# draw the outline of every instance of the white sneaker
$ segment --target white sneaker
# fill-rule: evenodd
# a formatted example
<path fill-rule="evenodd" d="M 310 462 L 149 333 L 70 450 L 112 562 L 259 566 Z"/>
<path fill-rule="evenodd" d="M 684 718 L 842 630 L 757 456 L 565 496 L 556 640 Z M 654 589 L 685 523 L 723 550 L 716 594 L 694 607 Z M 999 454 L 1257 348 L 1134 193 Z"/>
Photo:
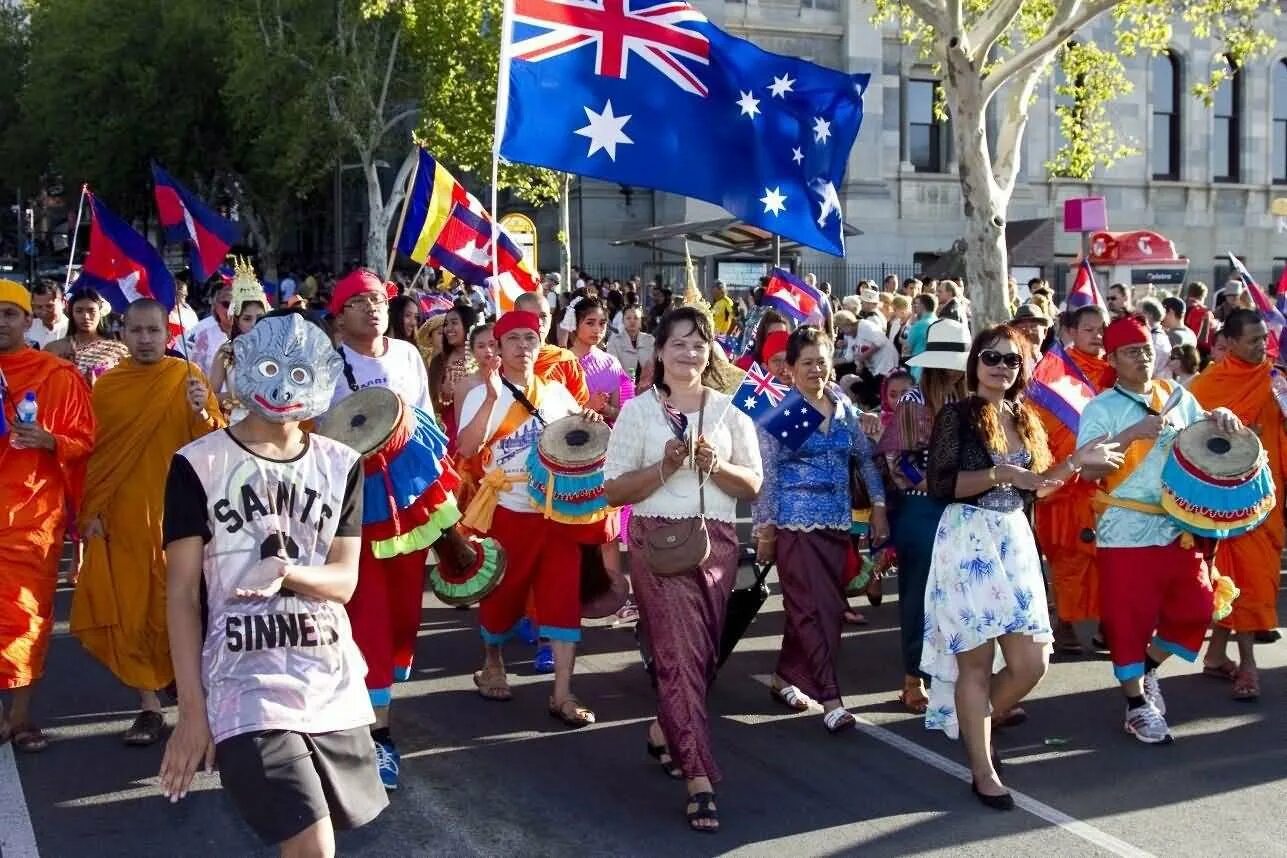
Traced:
<path fill-rule="evenodd" d="M 1124 730 L 1140 741 L 1149 744 L 1169 743 L 1173 740 L 1166 722 L 1162 715 L 1151 702 L 1146 702 L 1144 706 L 1126 709 Z"/>
<path fill-rule="evenodd" d="M 1160 688 L 1160 683 L 1155 670 L 1144 673 L 1142 680 L 1142 693 L 1145 699 L 1157 709 L 1159 715 L 1165 716 L 1167 710 L 1165 701 Z"/>

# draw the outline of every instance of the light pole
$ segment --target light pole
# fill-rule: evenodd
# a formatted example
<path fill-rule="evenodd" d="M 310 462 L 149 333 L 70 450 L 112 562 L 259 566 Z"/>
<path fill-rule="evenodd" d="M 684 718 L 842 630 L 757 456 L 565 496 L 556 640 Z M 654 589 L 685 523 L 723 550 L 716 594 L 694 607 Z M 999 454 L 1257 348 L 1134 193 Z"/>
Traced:
<path fill-rule="evenodd" d="M 363 163 L 345 164 L 337 162 L 334 177 L 333 258 L 333 272 L 338 276 L 343 267 L 343 234 L 342 219 L 343 187 L 342 174 L 346 171 L 365 168 Z M 377 160 L 372 163 L 376 168 L 387 169 L 390 165 L 382 160 Z"/>

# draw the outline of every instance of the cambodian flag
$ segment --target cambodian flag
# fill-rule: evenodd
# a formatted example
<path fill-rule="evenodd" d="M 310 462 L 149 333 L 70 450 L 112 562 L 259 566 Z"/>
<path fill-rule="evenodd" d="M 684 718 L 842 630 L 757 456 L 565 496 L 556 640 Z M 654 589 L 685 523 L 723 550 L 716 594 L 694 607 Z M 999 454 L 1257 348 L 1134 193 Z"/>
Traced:
<path fill-rule="evenodd" d="M 1027 394 L 1030 401 L 1050 412 L 1074 434 L 1078 432 L 1081 413 L 1097 392 L 1081 370 L 1066 352 L 1061 343 L 1057 339 L 1052 347 L 1037 364 L 1027 388 Z"/>
<path fill-rule="evenodd" d="M 190 247 L 190 266 L 196 279 L 202 283 L 213 275 L 226 256 L 230 248 L 240 238 L 240 229 L 237 223 L 222 217 L 169 175 L 158 165 L 153 162 L 154 190 L 156 203 L 166 239 L 173 242 L 188 242 Z"/>
<path fill-rule="evenodd" d="M 1072 310 L 1078 309 L 1084 306 L 1095 306 L 1105 309 L 1107 305 L 1096 283 L 1094 274 L 1088 260 L 1083 258 L 1079 266 L 1075 281 L 1065 300 L 1065 310 Z"/>
<path fill-rule="evenodd" d="M 1267 351 L 1270 358 L 1277 358 L 1280 352 L 1280 339 L 1287 324 L 1287 320 L 1263 291 L 1243 263 L 1231 253 L 1227 254 L 1235 271 L 1250 293 L 1257 310 L 1267 326 L 1269 333 Z"/>
<path fill-rule="evenodd" d="M 733 404 L 758 423 L 767 418 L 791 389 L 778 381 L 757 363 L 752 363 L 744 379 L 733 395 Z"/>
<path fill-rule="evenodd" d="M 763 303 L 781 310 L 796 321 L 801 322 L 817 310 L 821 302 L 821 293 L 783 268 L 774 268 L 770 274 L 770 279 L 765 289 Z"/>
<path fill-rule="evenodd" d="M 87 191 L 92 213 L 91 230 L 88 253 L 84 261 L 78 283 L 95 287 L 109 302 L 115 311 L 122 312 L 135 300 L 142 298 L 156 299 L 171 311 L 175 305 L 175 285 L 173 277 L 159 254 L 148 241 Z"/>

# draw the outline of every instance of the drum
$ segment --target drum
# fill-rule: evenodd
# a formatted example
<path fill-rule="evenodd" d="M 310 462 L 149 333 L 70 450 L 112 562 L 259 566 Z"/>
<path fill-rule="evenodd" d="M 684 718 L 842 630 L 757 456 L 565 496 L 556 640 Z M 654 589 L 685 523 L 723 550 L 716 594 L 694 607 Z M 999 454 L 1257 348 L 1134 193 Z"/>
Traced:
<path fill-rule="evenodd" d="M 1206 537 L 1220 539 L 1239 535 L 1259 525 L 1271 512 L 1275 503 L 1275 489 L 1266 454 L 1257 436 L 1252 431 L 1229 435 L 1220 431 L 1214 420 L 1204 419 L 1182 430 L 1176 438 L 1162 472 L 1162 506 L 1181 529 Z"/>
<path fill-rule="evenodd" d="M 363 534 L 376 558 L 382 559 L 407 554 L 430 547 L 462 517 L 453 493 L 460 481 L 447 456 L 447 441 L 432 415 L 416 407 L 406 405 L 394 392 L 380 386 L 357 391 L 326 413 L 317 432 L 352 447 L 363 454 Z"/>
<path fill-rule="evenodd" d="M 597 523 L 606 518 L 610 511 L 604 492 L 603 468 L 610 430 L 605 423 L 587 421 L 577 414 L 551 422 L 542 432 L 538 443 L 533 446 L 527 462 L 529 500 L 548 519 L 574 525 Z"/>
<path fill-rule="evenodd" d="M 497 587 L 503 578 L 506 560 L 503 549 L 494 538 L 463 537 L 454 527 L 447 530 L 435 545 L 438 561 L 427 576 L 431 589 L 440 600 L 449 605 L 470 605 L 480 601 Z"/>

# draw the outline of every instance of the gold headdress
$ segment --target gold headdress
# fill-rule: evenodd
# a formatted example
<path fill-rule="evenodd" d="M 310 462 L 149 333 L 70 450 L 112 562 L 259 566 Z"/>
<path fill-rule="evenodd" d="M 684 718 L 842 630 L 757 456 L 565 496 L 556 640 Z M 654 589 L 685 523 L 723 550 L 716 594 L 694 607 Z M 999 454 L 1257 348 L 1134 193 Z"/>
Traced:
<path fill-rule="evenodd" d="M 702 295 L 698 286 L 695 268 L 689 249 L 686 238 L 684 242 L 685 252 L 685 263 L 686 285 L 683 301 L 683 305 L 695 307 L 700 310 L 708 316 L 712 315 L 710 305 Z"/>
<path fill-rule="evenodd" d="M 258 302 L 267 310 L 271 309 L 260 281 L 256 276 L 252 265 L 249 259 L 245 257 L 232 257 L 234 266 L 234 275 L 231 285 L 232 292 L 231 299 L 231 311 L 233 316 L 240 315 L 241 311 L 245 304 Z"/>

